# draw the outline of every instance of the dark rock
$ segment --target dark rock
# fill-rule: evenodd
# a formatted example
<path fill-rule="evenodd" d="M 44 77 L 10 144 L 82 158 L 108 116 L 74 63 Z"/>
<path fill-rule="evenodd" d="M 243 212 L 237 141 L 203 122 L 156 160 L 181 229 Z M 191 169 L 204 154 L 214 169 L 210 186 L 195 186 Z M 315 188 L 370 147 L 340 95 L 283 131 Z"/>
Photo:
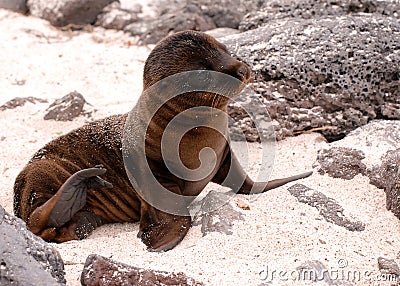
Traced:
<path fill-rule="evenodd" d="M 203 14 L 211 19 L 215 23 L 216 27 L 220 27 L 237 29 L 244 16 L 251 11 L 256 11 L 265 5 L 266 1 L 258 0 L 174 0 L 158 0 L 159 4 L 158 6 L 163 8 L 157 12 L 160 14 L 173 12 L 179 10 L 175 7 L 181 7 L 191 5 L 195 5 L 200 8 Z"/>
<path fill-rule="evenodd" d="M 57 100 L 48 107 L 47 110 L 48 111 L 44 117 L 45 120 L 53 119 L 57 121 L 70 121 L 74 118 L 84 114 L 84 106 L 86 101 L 82 95 L 75 91 Z"/>
<path fill-rule="evenodd" d="M 243 31 L 254 29 L 267 24 L 271 21 L 281 19 L 295 18 L 298 19 L 309 19 L 330 16 L 342 16 L 351 13 L 375 13 L 387 16 L 400 18 L 400 3 L 393 1 L 350 0 L 299 0 L 295 2 L 291 0 L 278 0 L 276 1 L 268 1 L 258 9 L 252 11 L 246 15 L 240 24 L 240 30 Z"/>
<path fill-rule="evenodd" d="M 135 12 L 121 8 L 119 2 L 114 2 L 104 8 L 101 14 L 98 15 L 95 25 L 105 27 L 103 28 L 121 30 L 125 28 L 126 26 L 130 24 L 138 21 L 138 12 Z"/>
<path fill-rule="evenodd" d="M 211 17 L 214 21 L 217 27 L 226 27 L 236 29 L 238 29 L 240 24 L 245 16 L 245 15 L 254 11 L 258 11 L 264 7 L 269 1 L 259 0 L 216 0 L 218 1 L 210 0 L 197 0 L 198 5 L 202 7 L 205 14 Z"/>
<path fill-rule="evenodd" d="M 34 286 L 39 285 L 65 285 L 64 272 L 64 264 L 57 250 L 43 240 L 27 230 L 25 222 L 9 214 L 0 205 L 0 285 L 30 285 Z"/>
<path fill-rule="evenodd" d="M 366 165 L 360 161 L 366 157 L 362 151 L 350 148 L 340 147 L 332 147 L 334 148 L 325 149 L 318 151 L 317 161 L 320 165 L 318 172 L 322 175 L 326 173 L 332 177 L 336 178 L 340 178 L 348 180 L 353 179 L 356 175 L 361 174 L 366 175 Z"/>
<path fill-rule="evenodd" d="M 229 124 L 229 135 L 231 140 L 236 141 L 242 141 L 242 136 L 243 134 L 248 142 L 255 142 L 259 141 L 259 136 L 258 131 L 253 120 L 249 117 L 245 110 L 240 105 L 236 103 L 229 106 L 228 112 L 229 116 L 235 120 L 234 122 Z"/>
<path fill-rule="evenodd" d="M 361 150 L 363 151 L 365 158 L 362 162 L 368 167 L 366 174 L 371 178 L 373 174 L 372 170 L 373 168 L 382 164 L 382 159 L 389 150 L 395 150 L 400 148 L 400 120 L 383 120 L 372 120 L 367 124 L 352 131 L 344 138 L 331 144 L 326 148 L 339 147 Z M 379 172 L 375 174 L 379 176 Z"/>
<path fill-rule="evenodd" d="M 0 8 L 8 9 L 13 11 L 23 13 L 23 14 L 27 13 L 27 11 L 26 0 L 0 0 Z"/>
<path fill-rule="evenodd" d="M 87 257 L 81 277 L 81 283 L 86 286 L 97 285 L 135 285 L 139 286 L 162 285 L 203 285 L 202 283 L 198 282 L 182 273 L 170 273 L 162 271 L 158 271 L 134 267 L 126 264 L 120 263 L 98 255 L 92 254 Z"/>
<path fill-rule="evenodd" d="M 241 0 L 198 0 L 194 1 L 198 6 L 202 8 L 203 13 L 212 19 L 216 26 L 217 27 L 221 27 L 228 28 L 237 29 L 245 14 L 247 12 L 241 4 Z"/>
<path fill-rule="evenodd" d="M 174 13 L 179 10 L 192 3 L 193 3 L 193 1 L 179 0 L 156 0 L 154 1 L 153 2 L 154 12 L 152 12 L 156 15 L 156 19 L 157 17 L 165 14 Z"/>
<path fill-rule="evenodd" d="M 400 278 L 400 270 L 399 266 L 394 259 L 389 259 L 381 257 L 379 257 L 378 260 L 378 264 L 379 270 L 384 274 L 388 275 L 392 275 L 396 276 L 392 278 L 396 278 L 392 280 L 395 281 L 399 278 Z"/>
<path fill-rule="evenodd" d="M 143 44 L 154 44 L 171 33 L 186 30 L 193 30 L 204 31 L 216 28 L 215 24 L 209 17 L 205 15 L 200 8 L 195 5 L 187 5 L 175 11 L 160 15 L 157 19 L 144 20 L 137 23 L 133 23 L 125 27 L 124 31 L 128 32 L 134 36 L 139 36 L 139 42 Z"/>
<path fill-rule="evenodd" d="M 22 106 L 29 102 L 34 104 L 38 102 L 41 103 L 47 103 L 48 101 L 43 99 L 32 97 L 17 97 L 13 99 L 0 106 L 0 111 L 3 111 L 9 109 L 14 109 Z"/>
<path fill-rule="evenodd" d="M 382 114 L 383 117 L 390 118 L 400 118 L 400 104 L 392 103 L 387 103 L 386 105 L 382 106 L 381 110 Z"/>
<path fill-rule="evenodd" d="M 107 5 L 115 1 L 116 0 L 88 0 L 84 1 L 78 0 L 65 0 L 61 1 L 57 0 L 28 0 L 27 4 L 30 11 L 31 15 L 42 18 L 49 21 L 53 26 L 65 26 L 69 24 L 82 25 L 95 23 L 97 17 Z"/>
<path fill-rule="evenodd" d="M 224 27 L 234 29 L 238 29 L 240 21 L 241 21 L 243 15 L 242 14 L 236 11 L 232 11 L 231 7 L 227 6 L 220 6 L 219 9 L 215 9 L 215 7 L 205 9 L 204 13 L 212 19 L 217 27 Z"/>
<path fill-rule="evenodd" d="M 236 141 L 243 141 L 243 135 L 247 141 L 251 142 L 260 141 L 260 138 L 263 138 L 263 143 L 266 140 L 271 140 L 275 141 L 275 136 L 274 127 L 269 113 L 263 97 L 255 93 L 251 88 L 247 87 L 239 96 L 232 101 L 228 107 L 228 114 L 232 119 L 229 123 L 229 135 L 231 140 Z"/>
<path fill-rule="evenodd" d="M 386 201 L 387 209 L 391 210 L 400 220 L 400 175 L 399 171 L 400 163 L 400 121 L 396 120 L 372 120 L 371 122 L 350 132 L 345 138 L 330 144 L 329 148 L 320 151 L 317 157 L 317 161 L 314 167 L 319 167 L 319 173 L 327 173 L 331 176 L 347 179 L 351 179 L 359 173 L 369 177 L 370 183 L 384 190 L 386 194 Z"/>
<path fill-rule="evenodd" d="M 235 193 L 231 193 L 225 194 L 220 192 L 210 191 L 197 205 L 198 210 L 195 213 L 193 221 L 193 226 L 201 225 L 201 230 L 204 236 L 211 232 L 216 232 L 223 233 L 228 235 L 232 235 L 232 228 L 235 220 L 243 220 L 242 213 L 236 210 L 228 203 L 234 194 Z"/>
<path fill-rule="evenodd" d="M 400 54 L 396 51 L 400 50 L 400 23 L 398 19 L 378 14 L 351 14 L 344 16 L 331 16 L 315 19 L 287 19 L 272 21 L 266 26 L 220 39 L 237 56 L 251 65 L 255 75 L 255 83 L 251 86 L 256 94 L 262 95 L 266 100 L 266 106 L 275 126 L 278 140 L 305 130 L 319 129 L 328 140 L 336 140 L 342 138 L 351 131 L 375 118 L 400 119 L 396 108 L 400 103 Z"/>
<path fill-rule="evenodd" d="M 333 199 L 328 197 L 322 193 L 318 191 L 313 190 L 305 185 L 300 184 L 296 184 L 288 189 L 291 195 L 295 196 L 299 202 L 307 204 L 318 209 L 325 220 L 329 222 L 345 228 L 350 231 L 361 231 L 365 230 L 365 224 L 359 221 L 352 221 L 346 217 L 343 213 L 344 209 Z"/>
<path fill-rule="evenodd" d="M 400 149 L 388 151 L 382 159 L 382 166 L 377 166 L 369 170 L 370 183 L 375 185 L 379 188 L 385 189 L 386 197 L 386 206 L 388 210 L 391 210 L 400 220 Z"/>
<path fill-rule="evenodd" d="M 131 24 L 124 28 L 124 31 L 128 32 L 135 36 L 140 36 L 140 44 L 152 44 L 156 43 L 170 33 L 185 30 L 191 30 L 206 31 L 214 29 L 218 27 L 223 28 L 228 28 L 237 29 L 244 15 L 250 11 L 256 10 L 262 5 L 262 1 L 254 0 L 250 1 L 234 0 L 198 0 L 192 1 L 186 0 L 182 1 L 174 0 L 158 0 L 153 2 L 153 6 L 157 9 L 151 12 L 156 16 L 147 16 L 136 23 Z"/>

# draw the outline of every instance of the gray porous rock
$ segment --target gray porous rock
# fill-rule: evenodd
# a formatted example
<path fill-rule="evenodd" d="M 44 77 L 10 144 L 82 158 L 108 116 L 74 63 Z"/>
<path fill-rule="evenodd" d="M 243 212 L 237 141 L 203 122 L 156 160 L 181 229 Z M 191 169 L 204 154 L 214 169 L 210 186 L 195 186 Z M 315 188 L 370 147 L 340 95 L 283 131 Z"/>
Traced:
<path fill-rule="evenodd" d="M 315 19 L 283 19 L 271 21 L 268 25 L 242 33 L 225 37 L 220 39 L 235 54 L 250 65 L 254 73 L 255 80 L 251 87 L 255 93 L 265 97 L 265 106 L 272 118 L 278 140 L 305 130 L 319 130 L 328 140 L 332 141 L 342 138 L 352 130 L 367 123 L 373 119 L 400 119 L 400 21 L 396 18 L 375 14 L 360 13 L 341 16 L 331 16 Z"/>
<path fill-rule="evenodd" d="M 25 222 L 7 213 L 1 205 L 0 208 L 0 285 L 22 285 L 26 286 L 47 285 L 65 285 L 66 281 L 64 277 L 64 264 L 57 250 L 31 232 L 27 230 Z"/>
<path fill-rule="evenodd" d="M 354 221 L 345 216 L 343 207 L 339 205 L 337 201 L 333 199 L 328 197 L 324 194 L 322 192 L 316 191 L 304 185 L 300 184 L 296 184 L 288 189 L 289 193 L 298 199 L 299 202 L 309 205 L 318 209 L 322 217 L 328 222 L 333 223 L 337 225 L 345 228 L 350 231 L 365 231 L 365 224 L 359 221 Z"/>
<path fill-rule="evenodd" d="M 122 30 L 128 25 L 138 21 L 138 14 L 139 12 L 127 10 L 128 9 L 122 9 L 119 2 L 114 2 L 104 8 L 101 14 L 98 15 L 95 25 L 100 26 L 107 29 L 111 29 Z"/>
<path fill-rule="evenodd" d="M 370 183 L 384 190 L 386 195 L 386 203 L 387 209 L 393 212 L 396 217 L 400 219 L 400 120 L 372 120 L 367 124 L 352 131 L 344 138 L 338 141 L 331 143 L 329 147 L 319 152 L 315 165 L 320 173 L 328 173 L 330 176 L 350 179 L 358 173 L 369 177 Z"/>
<path fill-rule="evenodd" d="M 256 10 L 263 5 L 263 1 L 255 0 L 247 1 L 249 0 L 197 0 L 193 1 L 185 0 L 157 0 L 152 3 L 153 8 L 149 16 L 144 17 L 137 22 L 124 27 L 124 31 L 140 37 L 139 44 L 155 44 L 170 33 L 189 29 L 201 31 L 206 31 L 218 28 L 226 28 L 237 29 L 245 14 L 251 11 Z"/>
<path fill-rule="evenodd" d="M 396 217 L 400 219 L 400 149 L 388 151 L 382 159 L 382 164 L 373 168 L 369 171 L 370 175 L 370 182 L 380 188 L 384 189 L 386 196 L 386 205 L 387 209 L 393 212 Z"/>
<path fill-rule="evenodd" d="M 96 21 L 97 16 L 102 12 L 103 8 L 116 0 L 65 0 L 61 1 L 57 0 L 28 0 L 27 4 L 31 15 L 48 20 L 53 26 L 65 26 L 69 24 L 79 25 L 92 24 Z"/>
<path fill-rule="evenodd" d="M 44 117 L 45 120 L 48 120 L 52 119 L 58 121 L 70 121 L 79 116 L 84 114 L 84 106 L 87 102 L 81 94 L 75 91 L 59 99 L 54 102 L 47 108 L 47 112 Z"/>
<path fill-rule="evenodd" d="M 182 5 L 176 10 L 168 11 L 161 15 L 156 19 L 143 19 L 135 23 L 128 25 L 123 30 L 135 36 L 139 36 L 139 43 L 144 44 L 154 44 L 171 33 L 186 30 L 207 31 L 216 28 L 214 23 L 210 17 L 206 16 L 198 6 L 194 5 Z"/>
<path fill-rule="evenodd" d="M 0 0 L 0 8 L 8 9 L 13 11 L 23 13 L 23 14 L 27 13 L 28 10 L 26 4 L 26 0 Z"/>
<path fill-rule="evenodd" d="M 266 107 L 266 100 L 260 95 L 254 92 L 251 87 L 246 87 L 239 96 L 235 96 L 229 105 L 228 110 L 228 114 L 231 119 L 229 122 L 229 135 L 231 140 L 244 142 L 244 139 L 250 142 L 254 142 L 258 141 L 262 138 L 264 143 L 267 140 L 275 140 L 274 124 Z"/>
<path fill-rule="evenodd" d="M 94 254 L 90 254 L 86 260 L 84 268 L 81 277 L 81 285 L 88 286 L 102 285 L 106 286 L 117 285 L 130 285 L 145 286 L 156 285 L 160 286 L 175 285 L 200 286 L 204 284 L 198 282 L 182 273 L 168 273 L 168 272 L 152 270 L 135 267 L 111 260 L 111 259 Z"/>
<path fill-rule="evenodd" d="M 267 25 L 270 21 L 287 18 L 306 19 L 310 19 L 329 16 L 341 16 L 353 13 L 374 13 L 393 17 L 400 18 L 400 3 L 397 1 L 386 0 L 382 1 L 370 0 L 299 0 L 295 1 L 291 0 L 278 0 L 274 1 L 265 1 L 263 5 L 258 9 L 250 11 L 242 20 L 239 27 L 241 31 L 245 31 L 257 28 L 261 26 Z"/>
<path fill-rule="evenodd" d="M 335 178 L 350 179 L 354 178 L 358 174 L 367 176 L 372 184 L 384 190 L 386 194 L 386 201 L 387 209 L 392 211 L 396 217 L 400 218 L 400 120 L 372 120 L 367 124 L 352 131 L 344 138 L 334 142 L 324 149 L 319 151 L 316 162 L 313 167 L 317 169 L 320 174 L 327 174 Z"/>
<path fill-rule="evenodd" d="M 249 12 L 256 11 L 265 6 L 267 1 L 259 0 L 158 0 L 156 6 L 159 7 L 157 14 L 161 14 L 170 13 L 179 10 L 177 7 L 182 7 L 190 5 L 195 5 L 201 9 L 202 13 L 207 16 L 210 17 L 217 27 L 220 27 L 237 29 L 244 16 Z"/>
<path fill-rule="evenodd" d="M 229 28 L 238 29 L 240 24 L 243 20 L 246 14 L 262 9 L 270 1 L 256 0 L 196 0 L 192 2 L 194 2 L 201 7 L 205 14 L 211 17 L 215 23 L 217 27 L 225 27 Z"/>
<path fill-rule="evenodd" d="M 374 172 L 373 169 L 382 165 L 382 159 L 388 151 L 395 150 L 400 148 L 400 120 L 393 120 L 375 119 L 360 127 L 352 131 L 342 139 L 331 143 L 328 147 L 324 148 L 326 153 L 332 155 L 330 160 L 332 165 L 337 164 L 339 168 L 346 168 L 346 166 L 340 167 L 340 165 L 351 164 L 357 165 L 360 167 L 351 167 L 356 174 L 358 169 L 362 175 L 367 175 L 371 180 L 375 177 L 374 181 L 378 182 L 383 180 L 379 177 L 379 172 Z M 334 158 L 338 152 L 342 152 L 343 151 L 349 153 L 347 158 Z M 347 163 L 340 163 L 334 162 L 340 160 L 347 161 Z M 319 164 L 318 159 L 313 167 L 318 167 Z M 336 150 L 331 151 L 326 151 L 333 147 Z M 363 163 L 367 168 L 364 173 L 364 168 Z M 326 162 L 328 166 L 330 162 Z M 329 160 L 329 155 L 326 161 Z M 351 162 L 351 160 L 355 161 L 357 162 Z M 343 156 L 338 154 L 337 156 Z"/>
<path fill-rule="evenodd" d="M 339 147 L 332 147 L 332 148 L 320 150 L 318 153 L 317 160 L 320 165 L 318 172 L 322 175 L 326 173 L 330 176 L 336 178 L 340 178 L 348 180 L 353 179 L 356 175 L 360 174 L 365 175 L 367 168 L 365 164 L 361 161 L 366 157 L 362 151 L 353 148 Z"/>

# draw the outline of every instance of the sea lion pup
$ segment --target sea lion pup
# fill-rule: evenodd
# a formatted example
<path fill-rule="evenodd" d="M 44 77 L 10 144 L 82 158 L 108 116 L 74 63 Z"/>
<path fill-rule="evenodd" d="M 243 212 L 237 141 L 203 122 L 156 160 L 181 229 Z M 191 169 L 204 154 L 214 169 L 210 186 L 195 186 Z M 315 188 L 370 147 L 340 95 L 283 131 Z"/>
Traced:
<path fill-rule="evenodd" d="M 26 221 L 29 230 L 48 241 L 63 242 L 87 237 L 97 226 L 107 223 L 140 221 L 140 230 L 138 235 L 150 250 L 160 251 L 172 249 L 183 239 L 191 225 L 191 216 L 171 214 L 157 209 L 144 200 L 132 186 L 125 168 L 122 147 L 124 127 L 128 114 L 110 117 L 90 123 L 50 142 L 37 152 L 17 177 L 14 188 L 14 214 Z M 174 98 L 165 103 L 156 113 L 148 126 L 142 126 L 139 117 L 136 123 L 139 130 L 144 130 L 146 160 L 154 175 L 165 188 L 176 194 L 196 196 L 203 190 L 207 183 L 212 182 L 239 189 L 238 193 L 249 194 L 253 186 L 258 186 L 246 174 L 232 153 L 226 140 L 218 132 L 206 127 L 201 127 L 188 131 L 180 142 L 180 153 L 183 164 L 194 170 L 200 165 L 199 152 L 206 147 L 211 148 L 215 153 L 215 167 L 209 175 L 195 183 L 178 177 L 168 171 L 161 155 L 161 137 L 169 122 L 174 116 L 188 108 L 198 106 L 212 107 L 226 112 L 229 99 L 225 97 L 201 92 L 191 92 Z M 207 34 L 193 31 L 185 31 L 168 36 L 155 46 L 145 63 L 143 81 L 145 91 L 159 81 L 175 74 L 196 70 L 208 70 L 227 74 L 241 81 L 241 85 L 236 92 L 240 91 L 250 78 L 251 72 L 247 65 L 230 56 L 226 47 Z M 146 104 L 163 99 L 163 90 L 151 97 L 143 93 L 134 109 L 140 117 L 141 110 L 146 108 Z M 299 175 L 271 181 L 258 191 L 263 192 L 294 180 L 309 176 L 311 172 Z M 244 178 L 241 185 L 236 187 L 232 180 L 224 181 L 229 171 L 236 177 Z M 139 167 L 144 164 L 139 157 L 134 159 Z"/>

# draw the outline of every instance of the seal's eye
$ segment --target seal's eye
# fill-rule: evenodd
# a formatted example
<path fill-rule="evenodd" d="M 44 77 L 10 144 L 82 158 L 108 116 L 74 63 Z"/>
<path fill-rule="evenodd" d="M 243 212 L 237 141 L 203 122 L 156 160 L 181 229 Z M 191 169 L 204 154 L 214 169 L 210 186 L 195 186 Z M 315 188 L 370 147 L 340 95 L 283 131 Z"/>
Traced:
<path fill-rule="evenodd" d="M 213 70 L 213 66 L 210 62 L 209 58 L 201 58 L 203 59 L 199 59 L 200 67 L 202 67 L 198 69 L 205 70 Z"/>

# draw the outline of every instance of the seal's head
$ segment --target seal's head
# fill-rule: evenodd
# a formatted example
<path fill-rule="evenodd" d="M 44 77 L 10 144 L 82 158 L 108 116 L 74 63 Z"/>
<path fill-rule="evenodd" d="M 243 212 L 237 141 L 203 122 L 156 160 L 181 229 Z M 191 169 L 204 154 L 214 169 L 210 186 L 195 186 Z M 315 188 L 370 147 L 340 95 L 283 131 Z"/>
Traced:
<path fill-rule="evenodd" d="M 234 77 L 243 82 L 243 86 L 248 82 L 251 72 L 248 66 L 230 55 L 226 47 L 211 36 L 202 32 L 192 31 L 184 31 L 170 35 L 159 42 L 152 51 L 146 61 L 144 69 L 144 90 L 161 80 L 169 76 L 179 73 L 197 70 L 209 70 L 224 73 Z"/>

